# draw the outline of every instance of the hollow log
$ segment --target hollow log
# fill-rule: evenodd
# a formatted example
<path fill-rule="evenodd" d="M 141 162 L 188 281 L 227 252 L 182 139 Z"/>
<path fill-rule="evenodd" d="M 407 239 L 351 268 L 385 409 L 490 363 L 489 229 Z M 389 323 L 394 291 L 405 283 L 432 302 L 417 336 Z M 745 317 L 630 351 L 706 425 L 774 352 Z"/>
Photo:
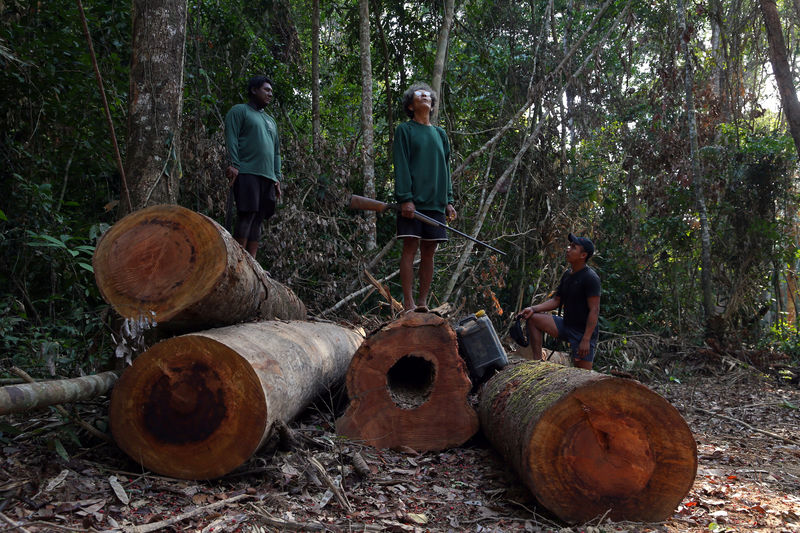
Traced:
<path fill-rule="evenodd" d="M 513 467 L 540 504 L 568 523 L 582 523 L 606 514 L 613 520 L 658 522 L 668 518 L 689 491 L 695 479 L 697 464 L 696 444 L 689 428 L 677 410 L 662 397 L 636 381 L 546 362 L 529 361 L 507 367 L 487 382 L 480 394 L 479 413 L 482 430 L 493 445 Z"/>
<path fill-rule="evenodd" d="M 117 373 L 110 371 L 94 375 L 75 378 L 5 386 L 0 389 L 0 415 L 19 413 L 43 407 L 91 399 L 108 392 L 117 380 Z"/>
<path fill-rule="evenodd" d="M 409 447 L 418 451 L 438 450 L 461 445 L 476 433 L 479 428 L 476 411 L 469 405 L 467 398 L 471 388 L 465 363 L 458 354 L 456 334 L 446 320 L 434 314 L 411 312 L 370 335 L 357 351 L 347 372 L 346 383 L 350 403 L 345 413 L 337 422 L 338 433 L 378 448 Z"/>
<path fill-rule="evenodd" d="M 113 391 L 109 417 L 113 437 L 123 451 L 147 468 L 157 473 L 183 479 L 208 479 L 222 476 L 245 462 L 269 437 L 273 424 L 278 421 L 287 422 L 301 412 L 316 396 L 343 379 L 351 359 L 363 338 L 360 333 L 328 322 L 269 321 L 242 324 L 175 337 L 158 343 L 138 357 L 123 374 Z"/>
<path fill-rule="evenodd" d="M 270 319 L 299 320 L 306 318 L 305 306 L 290 289 L 272 279 L 226 230 L 210 218 L 185 208 L 173 205 L 158 205 L 134 212 L 120 220 L 105 233 L 97 245 L 93 260 L 96 282 L 103 298 L 125 318 L 154 318 L 156 322 L 176 330 L 197 330 L 228 325 L 248 320 Z"/>

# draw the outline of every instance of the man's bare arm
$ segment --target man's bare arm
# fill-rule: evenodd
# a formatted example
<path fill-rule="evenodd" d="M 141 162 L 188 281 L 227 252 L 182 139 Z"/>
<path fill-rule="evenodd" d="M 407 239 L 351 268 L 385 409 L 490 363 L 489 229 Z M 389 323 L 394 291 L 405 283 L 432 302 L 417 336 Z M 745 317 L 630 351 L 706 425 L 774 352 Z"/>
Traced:
<path fill-rule="evenodd" d="M 553 297 L 539 304 L 529 307 L 523 309 L 519 314 L 522 318 L 527 319 L 535 313 L 540 313 L 555 310 L 560 306 L 561 301 L 559 296 L 553 296 Z"/>

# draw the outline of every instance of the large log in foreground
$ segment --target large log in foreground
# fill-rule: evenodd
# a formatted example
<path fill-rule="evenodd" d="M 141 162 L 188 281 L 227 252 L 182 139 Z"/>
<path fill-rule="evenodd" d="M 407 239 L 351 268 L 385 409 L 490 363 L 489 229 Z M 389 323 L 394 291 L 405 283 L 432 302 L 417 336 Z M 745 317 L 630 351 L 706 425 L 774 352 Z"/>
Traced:
<path fill-rule="evenodd" d="M 251 319 L 303 319 L 307 316 L 305 306 L 290 289 L 270 278 L 255 260 L 237 243 L 227 231 L 210 218 L 179 206 L 159 205 L 134 212 L 120 220 L 106 232 L 98 243 L 93 259 L 96 282 L 104 299 L 126 318 L 153 318 L 159 323 L 167 323 L 170 328 L 196 330 L 233 324 Z"/>
<path fill-rule="evenodd" d="M 409 447 L 418 451 L 439 450 L 462 444 L 475 434 L 479 427 L 476 411 L 466 401 L 471 388 L 465 364 L 459 355 L 455 333 L 446 320 L 434 314 L 412 312 L 389 324 L 368 337 L 356 353 L 347 373 L 347 391 L 351 402 L 345 413 L 337 422 L 337 432 L 372 446 L 380 448 Z"/>
<path fill-rule="evenodd" d="M 129 456 L 154 472 L 183 479 L 208 479 L 222 476 L 245 462 L 268 438 L 274 422 L 291 420 L 318 395 L 344 377 L 351 359 L 363 338 L 360 333 L 331 323 L 295 321 L 290 322 L 271 321 L 243 324 L 175 337 L 158 343 L 137 358 L 123 374 L 114 389 L 110 407 L 110 423 L 114 439 Z"/>
<path fill-rule="evenodd" d="M 687 424 L 675 408 L 663 398 L 638 382 L 551 363 L 531 361 L 507 367 L 487 382 L 481 392 L 479 414 L 483 431 L 493 445 L 515 469 L 536 498 L 543 506 L 568 523 L 582 523 L 606 514 L 614 520 L 661 521 L 669 517 L 689 491 L 695 478 L 697 466 L 696 444 Z"/>

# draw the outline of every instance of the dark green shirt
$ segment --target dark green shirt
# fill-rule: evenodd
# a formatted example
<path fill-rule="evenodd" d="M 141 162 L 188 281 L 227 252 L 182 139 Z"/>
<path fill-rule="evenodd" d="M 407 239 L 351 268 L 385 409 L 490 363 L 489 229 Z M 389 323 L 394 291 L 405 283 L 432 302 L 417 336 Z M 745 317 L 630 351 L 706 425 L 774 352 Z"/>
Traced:
<path fill-rule="evenodd" d="M 240 173 L 252 174 L 265 177 L 275 181 L 281 181 L 281 163 L 277 125 L 274 119 L 263 111 L 257 111 L 247 104 L 237 104 L 230 109 L 225 118 L 225 140 L 231 165 L 238 169 Z"/>
<path fill-rule="evenodd" d="M 395 198 L 398 203 L 413 201 L 417 210 L 430 210 L 444 213 L 448 203 L 453 203 L 453 195 L 449 164 L 450 148 L 446 134 L 441 127 L 423 125 L 413 120 L 409 120 L 399 125 L 396 130 L 393 147 L 393 155 L 395 179 Z"/>

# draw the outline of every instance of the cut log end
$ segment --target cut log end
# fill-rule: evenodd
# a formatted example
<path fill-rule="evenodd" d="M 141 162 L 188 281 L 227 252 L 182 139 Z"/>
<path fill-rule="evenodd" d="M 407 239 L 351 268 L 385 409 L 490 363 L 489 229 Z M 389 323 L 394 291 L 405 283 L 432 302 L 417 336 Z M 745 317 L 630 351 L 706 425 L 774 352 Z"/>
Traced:
<path fill-rule="evenodd" d="M 119 313 L 127 318 L 149 317 L 151 311 L 157 321 L 165 321 L 197 301 L 198 297 L 212 288 L 226 267 L 225 244 L 217 231 L 200 215 L 182 207 L 161 205 L 149 208 L 130 214 L 112 227 L 99 242 L 93 260 L 93 265 L 98 286 L 106 301 L 112 302 Z"/>
<path fill-rule="evenodd" d="M 347 374 L 347 388 L 351 403 L 346 412 L 337 422 L 337 432 L 377 448 L 409 447 L 419 451 L 438 450 L 462 444 L 478 431 L 478 416 L 466 400 L 471 386 L 463 360 L 458 355 L 455 333 L 443 318 L 429 313 L 409 313 L 402 318 L 386 326 L 369 337 L 356 352 Z"/>
<path fill-rule="evenodd" d="M 514 468 L 539 502 L 567 523 L 585 523 L 603 516 L 616 520 L 657 522 L 668 518 L 690 490 L 695 478 L 697 465 L 696 445 L 690 429 L 676 409 L 663 398 L 638 382 L 550 363 L 533 361 L 510 366 L 488 381 L 481 391 L 480 406 L 481 423 L 486 436 Z"/>
<path fill-rule="evenodd" d="M 243 463 L 257 448 L 262 440 L 267 411 L 265 398 L 257 377 L 250 366 L 235 352 L 217 341 L 199 336 L 168 340 L 158 344 L 137 359 L 136 363 L 125 372 L 114 389 L 110 409 L 113 435 L 120 448 L 147 468 L 169 476 L 187 479 L 206 479 L 220 476 Z"/>

